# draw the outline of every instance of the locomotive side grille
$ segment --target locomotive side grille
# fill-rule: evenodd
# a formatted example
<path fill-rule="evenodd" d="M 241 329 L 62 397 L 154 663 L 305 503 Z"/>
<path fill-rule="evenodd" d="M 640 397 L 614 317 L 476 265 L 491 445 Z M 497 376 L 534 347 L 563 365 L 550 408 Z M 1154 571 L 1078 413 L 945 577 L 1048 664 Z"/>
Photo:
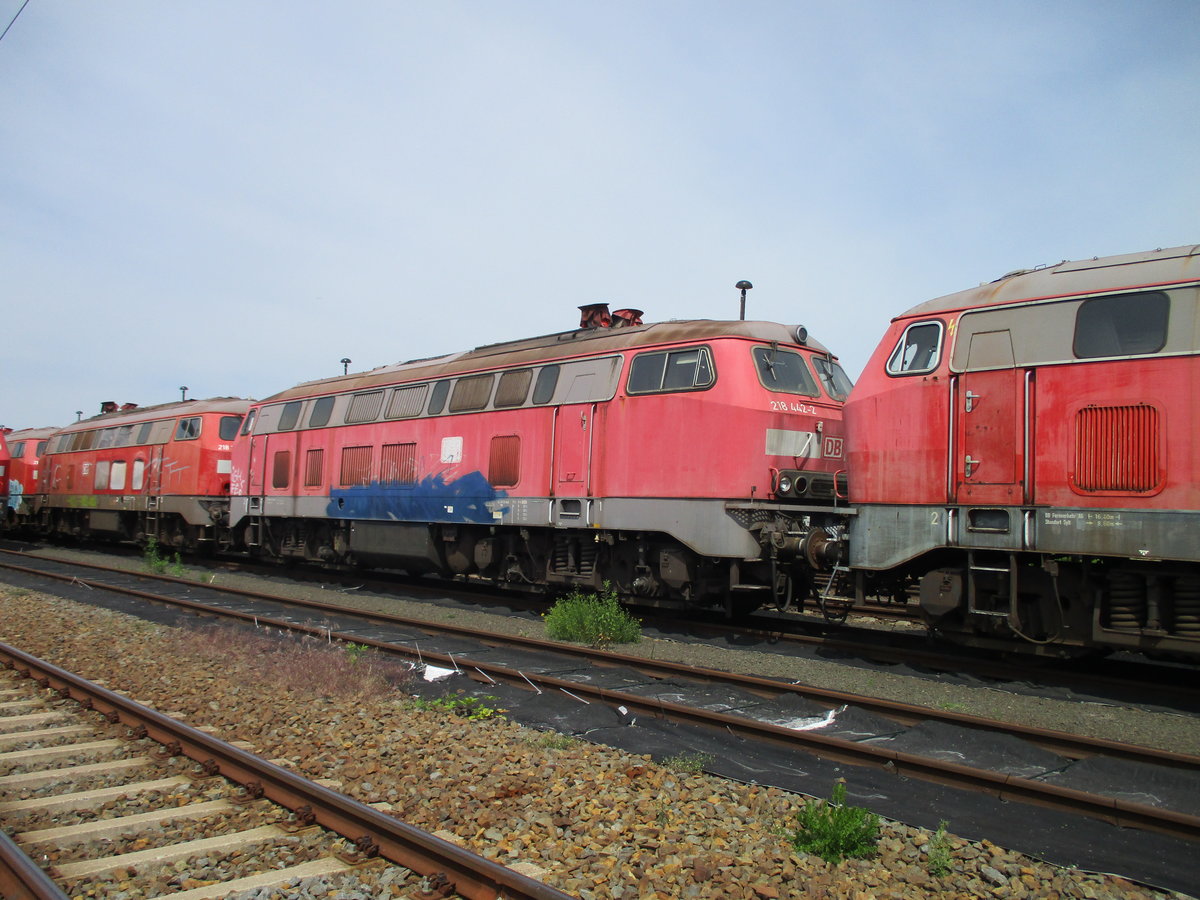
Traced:
<path fill-rule="evenodd" d="M 492 438 L 490 446 L 488 477 L 489 483 L 495 487 L 516 485 L 520 477 L 520 435 L 497 435 Z"/>
<path fill-rule="evenodd" d="M 1112 491 L 1142 493 L 1154 490 L 1161 480 L 1159 425 L 1158 410 L 1151 405 L 1111 407 L 1088 407 L 1079 410 L 1076 417 L 1075 487 L 1081 491 L 1095 492 Z"/>

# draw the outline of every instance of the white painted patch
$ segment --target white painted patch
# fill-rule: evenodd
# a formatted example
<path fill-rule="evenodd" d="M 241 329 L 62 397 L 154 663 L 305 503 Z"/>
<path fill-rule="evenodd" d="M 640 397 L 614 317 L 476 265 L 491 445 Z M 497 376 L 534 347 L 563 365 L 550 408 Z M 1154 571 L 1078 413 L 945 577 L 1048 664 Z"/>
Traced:
<path fill-rule="evenodd" d="M 462 436 L 442 437 L 440 459 L 441 463 L 446 464 L 461 463 L 462 459 L 463 441 Z"/>
<path fill-rule="evenodd" d="M 216 470 L 218 474 L 230 474 L 232 470 L 232 459 L 221 459 L 217 461 Z"/>
<path fill-rule="evenodd" d="M 821 458 L 821 442 L 819 437 L 815 432 L 774 429 L 766 429 L 766 455 L 787 456 L 816 459 Z"/>

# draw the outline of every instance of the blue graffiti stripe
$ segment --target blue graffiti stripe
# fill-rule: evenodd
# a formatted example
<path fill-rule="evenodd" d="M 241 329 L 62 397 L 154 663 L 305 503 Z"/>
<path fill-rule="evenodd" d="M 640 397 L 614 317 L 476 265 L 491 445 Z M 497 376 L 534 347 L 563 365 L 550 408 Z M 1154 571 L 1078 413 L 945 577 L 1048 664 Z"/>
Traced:
<path fill-rule="evenodd" d="M 424 522 L 475 523 L 493 523 L 493 511 L 504 512 L 507 506 L 488 506 L 508 497 L 507 492 L 494 488 L 480 472 L 476 471 L 447 483 L 441 473 L 426 477 L 415 485 L 403 486 L 373 482 L 368 485 L 336 489 L 332 493 L 326 512 L 331 518 Z"/>

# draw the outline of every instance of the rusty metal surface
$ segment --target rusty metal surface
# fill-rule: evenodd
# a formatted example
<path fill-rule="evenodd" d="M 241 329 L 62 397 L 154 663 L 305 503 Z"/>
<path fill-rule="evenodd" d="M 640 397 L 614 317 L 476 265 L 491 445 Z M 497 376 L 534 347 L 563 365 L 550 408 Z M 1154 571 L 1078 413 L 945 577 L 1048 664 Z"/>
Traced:
<path fill-rule="evenodd" d="M 592 328 L 477 348 L 472 351 L 381 367 L 365 372 L 306 382 L 266 398 L 262 402 L 276 402 L 330 393 L 354 391 L 412 381 L 423 381 L 483 370 L 540 363 L 648 346 L 731 337 L 795 345 L 795 336 L 791 327 L 778 323 L 749 321 L 690 320 L 612 329 Z M 824 346 L 810 338 L 805 346 L 821 356 L 828 352 Z"/>
<path fill-rule="evenodd" d="M 423 875 L 446 874 L 456 893 L 474 900 L 492 900 L 500 895 L 531 900 L 565 900 L 566 894 L 395 819 L 349 797 L 313 783 L 293 773 L 6 644 L 0 643 L 0 657 L 17 670 L 80 702 L 90 702 L 92 708 L 133 728 L 142 728 L 148 736 L 178 754 L 185 755 L 215 773 L 249 787 L 250 791 L 292 810 L 311 810 L 315 822 L 378 855 Z"/>
<path fill-rule="evenodd" d="M 6 900 L 68 900 L 67 896 L 34 861 L 16 845 L 4 832 L 0 830 L 0 896 Z"/>

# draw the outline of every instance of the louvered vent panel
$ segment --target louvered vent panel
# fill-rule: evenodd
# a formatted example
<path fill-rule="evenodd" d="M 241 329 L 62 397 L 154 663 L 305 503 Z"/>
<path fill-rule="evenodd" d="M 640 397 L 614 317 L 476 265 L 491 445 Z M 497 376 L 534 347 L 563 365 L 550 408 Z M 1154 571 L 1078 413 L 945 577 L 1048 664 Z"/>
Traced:
<path fill-rule="evenodd" d="M 1161 476 L 1158 410 L 1151 405 L 1112 407 L 1090 407 L 1079 410 L 1076 419 L 1076 440 L 1075 483 L 1078 490 L 1093 492 L 1121 492 L 1142 493 L 1154 490 L 1159 484 Z"/>

